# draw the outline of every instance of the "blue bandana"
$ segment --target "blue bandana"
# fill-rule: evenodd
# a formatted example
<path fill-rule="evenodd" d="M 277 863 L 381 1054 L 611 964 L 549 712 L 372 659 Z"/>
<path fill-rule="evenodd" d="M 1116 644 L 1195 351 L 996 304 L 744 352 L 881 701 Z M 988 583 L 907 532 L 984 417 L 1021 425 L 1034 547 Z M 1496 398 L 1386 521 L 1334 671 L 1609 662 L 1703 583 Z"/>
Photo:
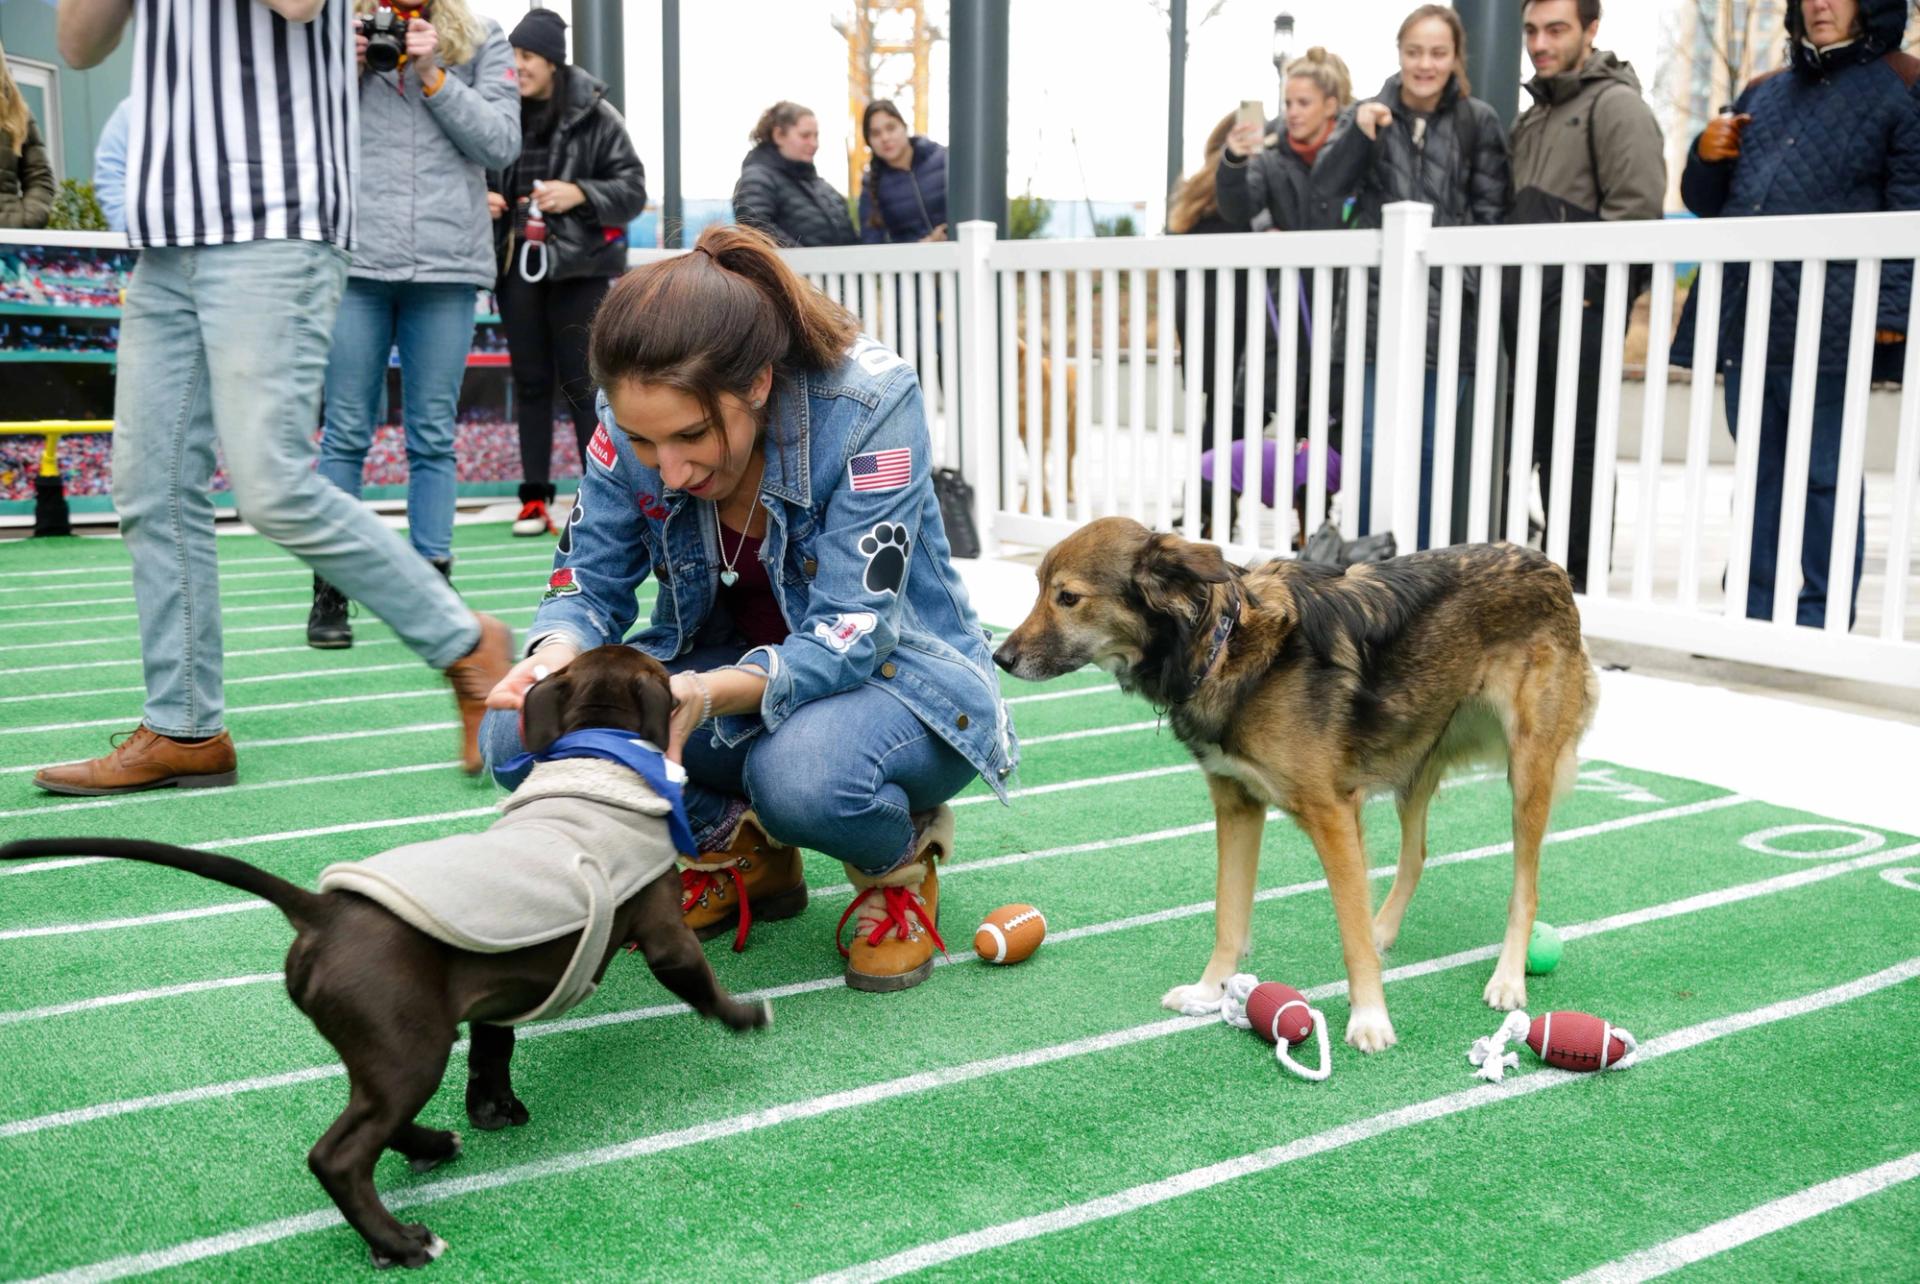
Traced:
<path fill-rule="evenodd" d="M 682 784 L 669 777 L 669 765 L 659 747 L 631 733 L 604 728 L 589 728 L 565 734 L 538 754 L 525 752 L 498 766 L 498 771 L 515 772 L 533 763 L 582 758 L 612 761 L 633 770 L 672 809 L 667 819 L 675 850 L 692 858 L 698 852 L 684 807 Z"/>

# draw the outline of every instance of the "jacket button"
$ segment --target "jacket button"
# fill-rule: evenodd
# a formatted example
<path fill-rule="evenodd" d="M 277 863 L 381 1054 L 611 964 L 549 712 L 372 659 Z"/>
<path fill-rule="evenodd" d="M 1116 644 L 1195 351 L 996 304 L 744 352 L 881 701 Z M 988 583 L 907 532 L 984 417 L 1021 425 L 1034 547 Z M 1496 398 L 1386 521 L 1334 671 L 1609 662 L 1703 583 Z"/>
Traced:
<path fill-rule="evenodd" d="M 890 679 L 894 677 L 896 672 L 896 667 L 893 662 L 889 661 L 882 664 L 879 671 L 883 678 Z"/>
<path fill-rule="evenodd" d="M 817 569 L 817 560 L 812 558 L 808 558 L 803 561 L 802 567 L 804 574 L 810 577 L 815 576 Z"/>
<path fill-rule="evenodd" d="M 967 729 L 969 725 L 969 717 L 963 713 L 957 716 L 956 721 L 956 727 L 961 730 Z"/>

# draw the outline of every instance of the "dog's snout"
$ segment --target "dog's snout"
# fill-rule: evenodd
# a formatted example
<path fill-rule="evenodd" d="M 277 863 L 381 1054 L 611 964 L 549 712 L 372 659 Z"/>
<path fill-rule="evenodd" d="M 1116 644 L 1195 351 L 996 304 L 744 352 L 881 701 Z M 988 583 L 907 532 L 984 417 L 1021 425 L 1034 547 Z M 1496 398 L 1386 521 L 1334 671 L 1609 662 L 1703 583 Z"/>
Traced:
<path fill-rule="evenodd" d="M 996 665 L 1008 673 L 1014 673 L 1020 658 L 1019 646 L 1015 639 L 1010 638 L 992 655 Z"/>

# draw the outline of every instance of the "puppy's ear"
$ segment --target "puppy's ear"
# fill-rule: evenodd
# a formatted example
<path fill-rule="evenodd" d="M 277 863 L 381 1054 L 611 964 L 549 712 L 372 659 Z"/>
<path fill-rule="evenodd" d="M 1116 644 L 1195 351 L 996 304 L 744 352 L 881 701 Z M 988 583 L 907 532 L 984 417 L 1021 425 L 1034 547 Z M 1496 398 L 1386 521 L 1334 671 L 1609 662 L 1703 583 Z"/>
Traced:
<path fill-rule="evenodd" d="M 1206 586 L 1231 580 L 1233 572 L 1216 545 L 1185 540 L 1171 534 L 1157 533 L 1150 536 L 1136 559 L 1133 576 L 1148 610 L 1160 614 L 1177 616 L 1189 620 L 1196 618 L 1206 599 Z"/>
<path fill-rule="evenodd" d="M 539 753 L 549 748 L 565 732 L 564 715 L 572 696 L 572 676 L 565 671 L 534 682 L 524 697 L 521 714 L 521 735 L 524 746 L 531 753 Z"/>
<path fill-rule="evenodd" d="M 668 745 L 674 701 L 667 677 L 664 673 L 647 672 L 635 679 L 634 699 L 640 714 L 640 735 L 664 751 Z"/>

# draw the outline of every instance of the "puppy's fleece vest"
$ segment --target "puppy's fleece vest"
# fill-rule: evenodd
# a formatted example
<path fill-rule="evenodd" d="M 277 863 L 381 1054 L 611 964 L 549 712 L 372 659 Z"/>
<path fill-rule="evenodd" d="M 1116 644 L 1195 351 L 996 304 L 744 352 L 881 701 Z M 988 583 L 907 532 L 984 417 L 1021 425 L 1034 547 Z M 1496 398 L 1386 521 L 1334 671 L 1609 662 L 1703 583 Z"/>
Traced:
<path fill-rule="evenodd" d="M 450 946 L 476 953 L 504 953 L 582 932 L 580 943 L 553 992 L 533 1010 L 497 1024 L 512 1024 L 558 1016 L 595 991 L 594 973 L 608 946 L 615 908 L 674 866 L 676 856 L 664 819 L 672 810 L 633 770 L 602 759 L 567 759 L 537 764 L 523 784 L 500 805 L 504 815 L 487 830 L 402 846 L 362 861 L 330 865 L 320 874 L 319 890 L 352 892 L 376 901 L 405 922 Z"/>

